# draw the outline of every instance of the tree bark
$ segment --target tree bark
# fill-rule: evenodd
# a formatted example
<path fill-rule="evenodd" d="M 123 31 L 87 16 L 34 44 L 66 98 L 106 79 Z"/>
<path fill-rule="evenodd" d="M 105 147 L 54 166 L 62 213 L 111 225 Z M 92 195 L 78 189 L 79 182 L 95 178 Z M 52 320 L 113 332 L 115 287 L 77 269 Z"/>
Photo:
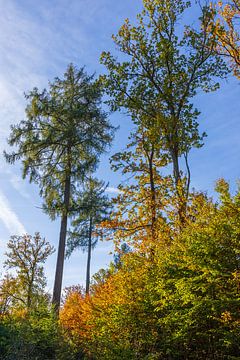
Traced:
<path fill-rule="evenodd" d="M 187 190 L 184 185 L 181 176 L 179 165 L 178 151 L 174 148 L 171 152 L 172 159 L 173 163 L 173 173 L 175 182 L 176 192 L 178 199 L 178 212 L 180 224 L 183 225 L 185 222 L 186 211 L 187 201 Z M 189 169 L 188 167 L 188 171 L 190 171 Z M 189 188 L 189 183 L 188 186 Z"/>
<path fill-rule="evenodd" d="M 154 150 L 152 150 L 149 159 L 149 173 L 150 179 L 151 197 L 151 225 L 152 241 L 155 242 L 156 238 L 156 197 L 155 186 L 154 177 L 153 162 Z"/>
<path fill-rule="evenodd" d="M 69 207 L 70 197 L 70 184 L 71 178 L 69 173 L 66 177 L 65 181 L 64 198 L 64 208 L 61 220 L 61 224 L 59 240 L 58 252 L 56 269 L 55 276 L 53 295 L 52 302 L 53 305 L 57 314 L 59 313 L 61 296 L 62 283 L 63 273 L 64 262 L 65 252 L 65 248 L 67 229 L 67 224 Z"/>
<path fill-rule="evenodd" d="M 32 286 L 29 286 L 27 297 L 27 308 L 28 312 L 31 306 L 32 298 Z"/>
<path fill-rule="evenodd" d="M 175 183 L 176 189 L 179 186 L 180 174 L 179 166 L 178 153 L 176 149 L 172 149 L 171 151 L 171 155 L 173 164 L 173 172 Z"/>
<path fill-rule="evenodd" d="M 87 263 L 86 280 L 86 294 L 89 294 L 90 280 L 90 269 L 91 259 L 92 241 L 92 217 L 90 217 L 89 226 L 89 231 L 88 248 L 88 254 Z"/>

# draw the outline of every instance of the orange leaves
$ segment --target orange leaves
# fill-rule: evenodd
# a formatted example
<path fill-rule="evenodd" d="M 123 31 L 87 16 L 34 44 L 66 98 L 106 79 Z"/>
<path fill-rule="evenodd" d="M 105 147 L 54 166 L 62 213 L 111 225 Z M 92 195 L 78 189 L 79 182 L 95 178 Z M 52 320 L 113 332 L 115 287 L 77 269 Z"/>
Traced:
<path fill-rule="evenodd" d="M 112 354 L 108 358 L 115 358 L 112 352 L 119 348 L 123 353 L 122 358 L 133 358 L 128 354 L 129 349 L 136 351 L 140 351 L 143 346 L 145 334 L 146 332 L 146 339 L 149 337 L 155 341 L 156 330 L 155 317 L 148 317 L 148 299 L 145 295 L 146 291 L 147 278 L 149 271 L 149 261 L 143 257 L 133 253 L 128 253 L 121 258 L 122 266 L 117 270 L 116 268 L 104 278 L 104 281 L 96 283 L 92 288 L 92 292 L 90 296 L 86 297 L 79 292 L 74 292 L 70 293 L 60 314 L 60 322 L 67 331 L 70 340 L 78 347 L 80 346 L 84 352 L 92 355 L 99 359 L 105 359 L 104 353 Z M 140 333 L 143 338 L 139 338 Z"/>
<path fill-rule="evenodd" d="M 60 316 L 61 323 L 69 333 L 69 338 L 89 356 L 100 360 L 113 359 L 142 359 L 154 354 L 158 359 L 168 357 L 169 353 L 174 356 L 181 348 L 180 357 L 184 358 L 186 352 L 193 353 L 195 359 L 206 348 L 207 355 L 209 341 L 213 341 L 212 333 L 215 339 L 210 349 L 218 349 L 220 355 L 230 350 L 230 354 L 240 347 L 234 337 L 239 336 L 239 227 L 240 220 L 239 211 L 240 198 L 239 193 L 234 197 L 228 195 L 228 184 L 221 179 L 218 183 L 218 190 L 222 195 L 221 200 L 216 204 L 203 193 L 190 194 L 186 212 L 186 221 L 181 232 L 173 232 L 168 224 L 162 224 L 157 231 L 157 240 L 154 247 L 155 253 L 154 259 L 149 256 L 149 247 L 153 244 L 144 233 L 138 244 L 134 242 L 134 251 L 120 253 L 120 262 L 116 265 L 112 264 L 108 270 L 99 272 L 95 277 L 90 296 L 86 297 L 76 289 L 70 292 Z M 229 342 L 229 346 L 220 341 L 223 337 Z M 232 332 L 232 338 L 228 337 Z M 193 336 L 196 341 L 192 342 Z"/>
<path fill-rule="evenodd" d="M 165 231 L 168 226 L 164 215 L 170 208 L 169 204 L 170 194 L 173 188 L 171 177 L 161 177 L 155 164 L 151 170 L 151 177 L 147 169 L 140 171 L 135 177 L 137 184 L 126 186 L 121 188 L 121 192 L 115 200 L 115 210 L 111 215 L 111 219 L 101 224 L 104 228 L 112 229 L 115 244 L 117 248 L 124 242 L 128 243 L 136 252 L 149 254 L 156 242 L 161 241 L 163 227 Z M 150 184 L 152 178 L 152 187 Z"/>
<path fill-rule="evenodd" d="M 63 327 L 67 330 L 68 335 L 71 340 L 78 344 L 85 340 L 89 331 L 92 327 L 88 324 L 88 320 L 90 312 L 89 309 L 91 308 L 90 304 L 90 300 L 89 296 L 85 296 L 81 293 L 75 290 L 70 292 L 65 302 L 64 306 L 60 312 L 60 322 Z"/>

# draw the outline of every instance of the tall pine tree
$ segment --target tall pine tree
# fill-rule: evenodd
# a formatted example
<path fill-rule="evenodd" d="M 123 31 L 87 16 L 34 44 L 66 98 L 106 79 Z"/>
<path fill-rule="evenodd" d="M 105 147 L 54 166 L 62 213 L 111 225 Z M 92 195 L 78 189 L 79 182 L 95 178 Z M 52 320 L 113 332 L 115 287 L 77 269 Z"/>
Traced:
<path fill-rule="evenodd" d="M 83 180 L 87 172 L 92 171 L 96 168 L 100 156 L 111 142 L 113 137 L 114 129 L 107 120 L 107 115 L 101 108 L 101 89 L 93 80 L 93 76 L 88 76 L 83 68 L 79 70 L 70 63 L 62 79 L 57 77 L 54 81 L 49 83 L 49 90 L 40 91 L 35 87 L 26 97 L 28 104 L 26 110 L 26 118 L 17 125 L 11 127 L 11 132 L 8 142 L 11 146 L 15 146 L 15 150 L 9 154 L 5 152 L 6 159 L 10 164 L 21 159 L 23 167 L 23 178 L 28 176 L 30 181 L 40 185 L 40 194 L 44 200 L 44 210 L 53 218 L 61 216 L 61 223 L 57 262 L 53 294 L 53 303 L 58 313 L 60 303 L 66 240 L 68 218 L 71 214 L 72 200 L 77 187 Z"/>

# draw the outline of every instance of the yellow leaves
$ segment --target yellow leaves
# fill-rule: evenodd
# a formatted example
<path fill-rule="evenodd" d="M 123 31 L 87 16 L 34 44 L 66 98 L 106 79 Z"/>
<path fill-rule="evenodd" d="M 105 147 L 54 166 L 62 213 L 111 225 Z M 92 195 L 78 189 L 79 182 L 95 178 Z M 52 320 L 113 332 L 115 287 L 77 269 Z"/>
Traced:
<path fill-rule="evenodd" d="M 219 179 L 216 183 L 216 188 L 215 186 L 216 191 L 229 197 L 230 196 L 229 189 L 229 183 L 224 179 L 223 178 Z"/>
<path fill-rule="evenodd" d="M 111 219 L 101 224 L 106 228 L 113 231 L 114 241 L 117 248 L 122 242 L 126 242 L 131 246 L 133 250 L 139 253 L 151 254 L 155 246 L 156 242 L 164 241 L 166 232 L 169 236 L 170 230 L 163 213 L 168 211 L 169 202 L 171 197 L 169 194 L 173 191 L 173 181 L 170 176 L 162 177 L 159 173 L 158 166 L 163 160 L 160 158 L 156 163 L 154 158 L 151 170 L 148 163 L 142 152 L 136 166 L 140 170 L 135 176 L 136 185 L 121 187 L 121 194 L 115 200 L 116 207 L 114 213 L 111 214 Z"/>
<path fill-rule="evenodd" d="M 19 318 L 24 319 L 27 315 L 28 310 L 27 309 L 23 309 L 23 308 L 21 309 L 17 309 L 13 311 L 14 316 L 17 318 Z"/>
<path fill-rule="evenodd" d="M 239 28 L 240 24 L 239 20 L 240 12 L 240 4 L 239 0 L 233 0 L 230 2 L 225 4 L 221 1 L 219 1 L 216 7 L 216 10 L 220 18 L 215 18 L 215 22 L 211 24 L 211 31 L 216 38 L 217 42 L 216 50 L 222 55 L 230 57 L 231 61 L 231 65 L 235 76 L 240 79 L 240 39 Z"/>
<path fill-rule="evenodd" d="M 221 320 L 225 323 L 227 323 L 231 321 L 232 319 L 231 313 L 228 311 L 226 311 L 222 313 L 221 316 Z"/>
<path fill-rule="evenodd" d="M 144 263 L 144 259 L 140 258 L 134 254 L 127 254 L 124 261 L 124 266 L 115 273 L 107 277 L 105 281 L 94 286 L 92 296 L 86 297 L 77 292 L 70 293 L 60 313 L 60 321 L 63 326 L 68 332 L 71 339 L 77 343 L 87 347 L 95 337 L 99 339 L 106 336 L 106 333 L 111 334 L 111 338 L 106 339 L 110 342 L 112 341 L 117 342 L 123 335 L 119 330 L 119 326 L 123 326 L 127 332 L 127 323 L 130 327 L 132 312 L 135 308 L 135 316 L 141 311 L 137 304 L 143 302 L 143 292 L 145 277 L 147 269 Z M 118 322 L 122 320 L 122 325 Z"/>
<path fill-rule="evenodd" d="M 128 18 L 126 18 L 124 23 L 121 27 L 118 32 L 118 36 L 121 38 L 122 38 L 126 41 L 130 41 L 131 37 L 130 28 L 130 23 Z M 117 37 L 114 37 L 114 39 L 117 43 L 118 41 Z"/>
<path fill-rule="evenodd" d="M 156 255 L 153 261 L 148 254 L 152 243 L 149 231 L 140 233 L 141 240 L 137 245 L 137 236 L 134 245 L 134 251 L 126 254 L 122 252 L 121 263 L 118 268 L 114 267 L 93 286 L 91 297 L 85 297 L 80 294 L 72 294 L 65 304 L 60 317 L 63 325 L 71 334 L 73 341 L 77 341 L 85 351 L 90 353 L 94 358 L 105 359 L 101 355 L 104 351 L 108 359 L 114 359 L 114 355 L 111 349 L 121 349 L 119 353 L 122 354 L 123 349 L 133 349 L 135 354 L 139 351 L 139 358 L 143 358 L 144 351 L 160 341 L 160 337 L 170 332 L 175 336 L 177 331 L 189 333 L 192 339 L 192 334 L 201 340 L 207 339 L 206 331 L 218 334 L 222 335 L 224 330 L 237 333 L 239 326 L 239 286 L 240 280 L 239 269 L 238 244 L 234 248 L 235 228 L 238 228 L 238 217 L 235 211 L 230 222 L 226 206 L 217 205 L 203 193 L 191 194 L 187 212 L 189 218 L 181 232 L 173 235 L 167 223 L 157 224 L 157 238 L 154 249 Z M 218 184 L 222 192 L 228 193 L 229 189 L 228 183 L 221 179 Z M 127 359 L 132 357 L 128 354 L 121 357 Z M 234 197 L 229 199 L 235 207 Z M 214 319 L 212 325 L 208 319 Z"/>
<path fill-rule="evenodd" d="M 239 315 L 237 318 L 235 313 L 234 315 L 231 311 L 227 310 L 226 310 L 221 313 L 220 320 L 223 325 L 229 327 L 231 329 L 239 329 L 240 324 L 240 320 Z"/>
<path fill-rule="evenodd" d="M 233 277 L 233 280 L 236 285 L 237 288 L 240 293 L 240 271 L 236 270 L 236 271 L 232 273 Z"/>

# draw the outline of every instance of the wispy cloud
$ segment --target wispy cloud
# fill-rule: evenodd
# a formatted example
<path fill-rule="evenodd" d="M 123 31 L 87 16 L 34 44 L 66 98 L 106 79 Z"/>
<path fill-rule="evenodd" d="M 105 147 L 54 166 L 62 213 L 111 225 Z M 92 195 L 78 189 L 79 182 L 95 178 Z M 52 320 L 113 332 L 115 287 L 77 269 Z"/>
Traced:
<path fill-rule="evenodd" d="M 0 210 L 1 208 L 0 215 L 0 220 L 11 234 L 15 234 L 20 235 L 26 233 L 25 227 L 24 226 L 21 222 L 16 214 L 12 209 L 7 199 L 4 194 L 0 192 Z"/>
<path fill-rule="evenodd" d="M 114 194 L 118 194 L 122 193 L 122 191 L 115 187 L 107 187 L 106 190 L 106 192 Z"/>
<path fill-rule="evenodd" d="M 14 189 L 23 197 L 27 199 L 30 199 L 30 195 L 28 191 L 27 193 L 26 186 L 26 182 L 23 182 L 22 178 L 19 176 L 15 174 L 11 173 L 10 175 L 10 179 L 9 180 Z"/>

